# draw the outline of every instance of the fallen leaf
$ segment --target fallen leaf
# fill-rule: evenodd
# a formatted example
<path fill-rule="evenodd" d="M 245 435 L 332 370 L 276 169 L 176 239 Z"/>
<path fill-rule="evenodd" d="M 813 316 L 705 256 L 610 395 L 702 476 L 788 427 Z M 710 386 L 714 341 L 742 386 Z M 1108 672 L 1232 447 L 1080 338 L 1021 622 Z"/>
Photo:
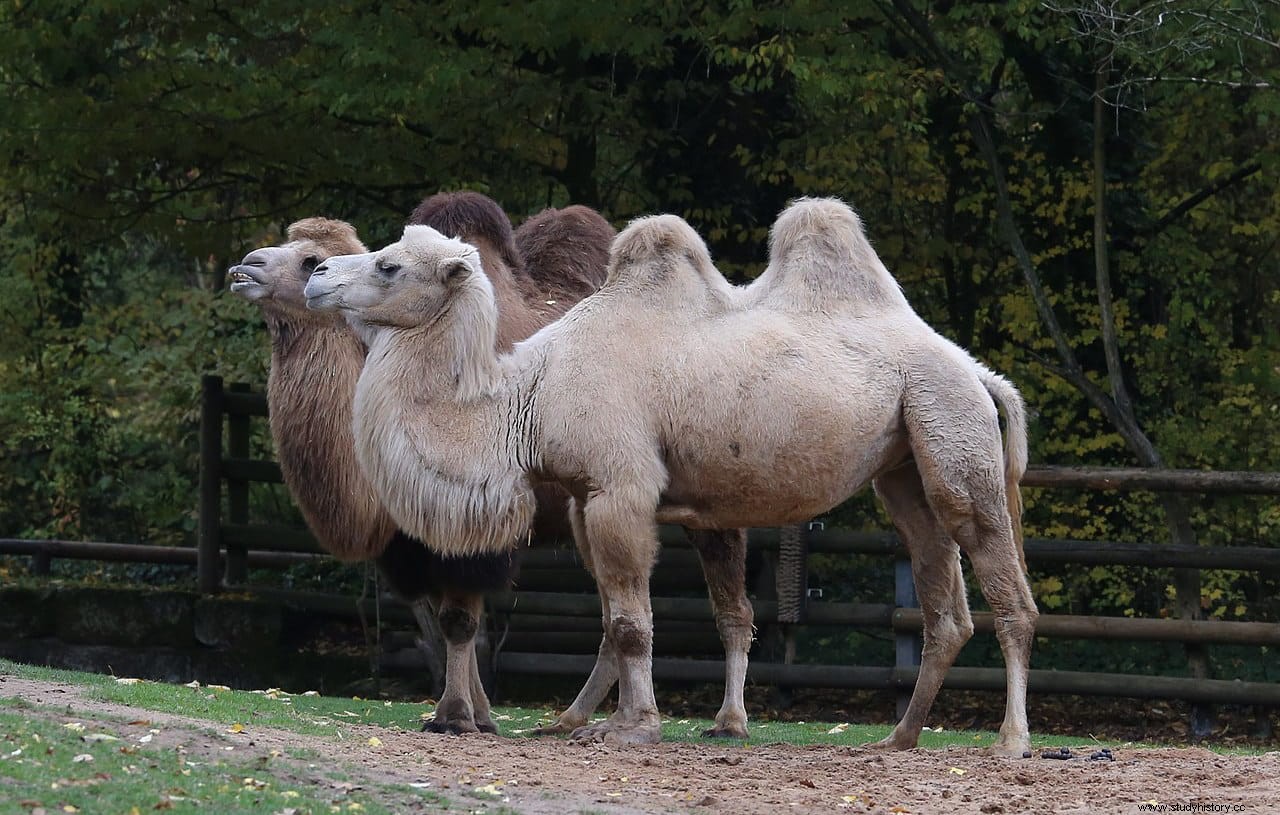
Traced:
<path fill-rule="evenodd" d="M 368 745 L 372 747 L 380 747 L 383 743 L 378 737 L 374 736 L 368 739 Z"/>
<path fill-rule="evenodd" d="M 95 742 L 118 741 L 119 737 L 104 733 L 96 733 L 87 735 L 81 737 L 82 740 L 88 742 Z"/>
<path fill-rule="evenodd" d="M 480 793 L 496 797 L 501 797 L 503 793 L 501 791 L 498 787 L 501 782 L 497 782 L 479 786 L 474 788 L 474 791 Z"/>
<path fill-rule="evenodd" d="M 301 695 L 311 697 L 321 695 L 316 691 L 312 690 L 308 690 Z"/>
<path fill-rule="evenodd" d="M 842 733 L 849 727 L 849 723 L 842 723 L 836 725 L 827 731 L 827 734 L 832 735 Z"/>
<path fill-rule="evenodd" d="M 155 737 L 149 733 L 138 738 L 138 742 L 143 744 L 149 743 Z"/>
<path fill-rule="evenodd" d="M 85 730 L 85 726 L 81 723 L 77 722 L 71 722 L 63 725 L 64 728 L 71 730 L 74 732 L 82 732 Z"/>
<path fill-rule="evenodd" d="M 198 689 L 201 686 L 198 680 L 193 680 L 193 681 L 184 685 L 186 687 Z"/>
<path fill-rule="evenodd" d="M 216 684 L 211 684 L 206 686 L 208 689 L 218 691 L 229 691 L 231 690 L 228 686 L 224 685 Z"/>
<path fill-rule="evenodd" d="M 961 768 L 955 767 L 949 767 L 948 772 L 955 775 L 960 776 L 964 775 L 967 771 Z"/>
<path fill-rule="evenodd" d="M 245 729 L 243 724 L 236 722 L 227 731 L 236 734 L 242 733 Z"/>
<path fill-rule="evenodd" d="M 79 754 L 74 756 L 72 760 L 73 763 L 91 762 L 94 761 L 94 757 L 89 754 Z"/>
<path fill-rule="evenodd" d="M 125 678 L 116 678 L 115 680 L 118 685 L 133 685 L 141 683 L 144 680 L 137 678 L 127 677 Z"/>

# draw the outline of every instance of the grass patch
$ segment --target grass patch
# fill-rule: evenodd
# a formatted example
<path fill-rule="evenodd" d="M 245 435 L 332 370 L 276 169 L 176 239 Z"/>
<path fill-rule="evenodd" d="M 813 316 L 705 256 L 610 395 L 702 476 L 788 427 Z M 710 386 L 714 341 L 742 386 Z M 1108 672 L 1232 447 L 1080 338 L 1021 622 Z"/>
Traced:
<path fill-rule="evenodd" d="M 0 711 L 0 798 L 22 811 L 139 813 L 149 811 L 241 813 L 312 812 L 390 813 L 394 811 L 367 793 L 329 784 L 284 760 L 273 757 L 270 762 L 199 757 L 185 746 L 204 737 L 197 733 L 166 728 L 164 746 L 152 746 L 161 733 L 142 724 L 81 720 L 25 705 L 6 704 Z"/>
<path fill-rule="evenodd" d="M 86 697 L 144 709 L 194 717 L 214 723 L 215 730 L 252 733 L 253 727 L 269 727 L 336 739 L 353 724 L 417 731 L 423 718 L 433 711 L 429 704 L 307 695 L 274 689 L 258 691 L 233 690 L 217 686 L 186 686 L 144 681 L 122 680 L 108 676 L 26 666 L 0 659 L 0 672 L 30 678 L 84 686 Z M 883 739 L 891 730 L 890 726 L 824 722 L 751 722 L 749 746 L 775 743 L 856 746 Z M 535 727 L 553 721 L 556 712 L 546 708 L 500 707 L 493 710 L 494 720 L 503 736 L 528 738 Z M 919 746 L 932 749 L 954 746 L 985 747 L 995 742 L 996 734 L 989 731 L 924 731 Z M 705 742 L 700 733 L 714 724 L 709 719 L 664 719 L 662 731 L 664 741 Z M 1081 745 L 1089 741 L 1080 737 L 1032 735 L 1033 749 Z M 1257 752 L 1248 750 L 1221 749 L 1230 754 Z"/>

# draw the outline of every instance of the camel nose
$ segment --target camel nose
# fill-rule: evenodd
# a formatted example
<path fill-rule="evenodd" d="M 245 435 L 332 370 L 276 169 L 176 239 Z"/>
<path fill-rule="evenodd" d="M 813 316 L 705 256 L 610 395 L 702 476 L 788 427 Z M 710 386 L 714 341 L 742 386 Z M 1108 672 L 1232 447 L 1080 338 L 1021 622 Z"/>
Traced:
<path fill-rule="evenodd" d="M 324 275 L 328 270 L 327 263 L 322 263 L 313 269 L 311 277 L 315 277 Z"/>

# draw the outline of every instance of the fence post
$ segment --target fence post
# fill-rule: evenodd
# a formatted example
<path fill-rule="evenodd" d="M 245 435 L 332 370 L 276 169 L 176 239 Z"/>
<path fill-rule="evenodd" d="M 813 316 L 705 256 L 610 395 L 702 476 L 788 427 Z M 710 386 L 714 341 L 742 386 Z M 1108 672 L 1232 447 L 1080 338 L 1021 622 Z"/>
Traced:
<path fill-rule="evenodd" d="M 228 437 L 227 441 L 228 457 L 233 458 L 248 459 L 250 455 L 250 417 L 242 412 L 227 416 Z M 233 524 L 247 525 L 249 521 L 249 483 L 241 478 L 227 480 L 228 504 L 228 521 Z M 228 585 L 243 584 L 247 578 L 247 552 L 244 546 L 227 545 L 225 581 Z M 231 383 L 227 390 L 237 393 L 247 393 L 251 390 L 247 383 Z"/>
<path fill-rule="evenodd" d="M 911 566 L 911 561 L 907 558 L 897 557 L 894 562 L 894 596 L 895 606 L 899 608 L 918 608 L 918 603 Z M 921 637 L 919 632 L 899 632 L 894 635 L 895 649 L 895 668 L 919 667 L 921 660 Z M 895 689 L 896 701 L 896 715 L 900 721 L 904 716 L 914 688 L 899 687 Z"/>
<path fill-rule="evenodd" d="M 201 381 L 199 482 L 197 557 L 198 586 L 201 593 L 215 593 L 220 589 L 221 519 L 221 482 L 223 383 L 219 376 L 204 375 Z"/>

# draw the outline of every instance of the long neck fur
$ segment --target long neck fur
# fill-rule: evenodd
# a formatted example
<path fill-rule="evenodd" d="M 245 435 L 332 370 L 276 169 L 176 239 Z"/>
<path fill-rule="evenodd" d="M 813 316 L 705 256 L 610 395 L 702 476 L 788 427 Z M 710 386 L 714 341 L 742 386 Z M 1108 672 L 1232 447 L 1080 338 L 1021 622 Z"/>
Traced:
<path fill-rule="evenodd" d="M 383 329 L 376 333 L 356 391 L 354 424 L 358 457 L 379 495 L 399 527 L 441 555 L 464 556 L 505 551 L 526 534 L 534 517 L 535 499 L 521 462 L 536 430 L 519 410 L 515 378 L 505 376 L 495 350 L 496 311 L 491 298 L 465 291 L 434 322 L 412 329 Z"/>
<path fill-rule="evenodd" d="M 395 527 L 358 465 L 352 433 L 352 402 L 365 355 L 364 346 L 343 320 L 310 315 L 302 318 L 273 308 L 264 311 L 272 342 L 271 368 L 267 387 L 271 432 L 285 481 L 301 510 L 307 524 L 324 549 L 342 560 L 360 560 L 375 556 L 387 546 Z"/>

